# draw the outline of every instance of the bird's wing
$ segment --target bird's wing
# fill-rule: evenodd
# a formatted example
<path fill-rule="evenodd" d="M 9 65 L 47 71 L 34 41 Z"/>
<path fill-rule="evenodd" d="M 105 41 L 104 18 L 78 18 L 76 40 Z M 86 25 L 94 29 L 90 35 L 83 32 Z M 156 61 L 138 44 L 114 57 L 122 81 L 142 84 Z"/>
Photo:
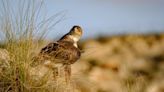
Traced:
<path fill-rule="evenodd" d="M 56 42 L 53 43 L 51 43 L 46 46 L 47 47 L 42 48 L 41 52 L 40 53 L 48 55 L 54 59 L 59 59 L 55 61 L 60 61 L 64 63 L 65 62 L 69 61 L 71 58 L 71 50 L 64 44 Z"/>
<path fill-rule="evenodd" d="M 56 48 L 57 50 L 60 44 L 57 42 L 53 42 L 55 43 L 49 43 L 48 45 L 41 49 L 40 53 L 44 53 L 47 54 L 51 53 L 51 52 L 56 50 Z"/>

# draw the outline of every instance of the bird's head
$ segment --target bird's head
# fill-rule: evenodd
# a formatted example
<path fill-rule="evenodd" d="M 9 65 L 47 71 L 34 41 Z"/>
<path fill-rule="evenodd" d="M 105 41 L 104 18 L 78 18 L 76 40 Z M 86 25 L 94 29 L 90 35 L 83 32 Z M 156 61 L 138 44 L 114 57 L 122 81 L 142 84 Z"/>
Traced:
<path fill-rule="evenodd" d="M 70 38 L 75 42 L 79 41 L 80 37 L 81 38 L 83 31 L 82 33 L 82 28 L 80 26 L 74 25 L 76 26 L 73 26 L 69 33 L 68 33 Z"/>
<path fill-rule="evenodd" d="M 75 47 L 79 47 L 77 45 L 77 43 L 80 39 L 82 35 L 83 31 L 82 33 L 82 28 L 79 26 L 76 25 L 72 27 L 70 31 L 59 40 L 60 41 L 68 41 L 73 43 Z"/>

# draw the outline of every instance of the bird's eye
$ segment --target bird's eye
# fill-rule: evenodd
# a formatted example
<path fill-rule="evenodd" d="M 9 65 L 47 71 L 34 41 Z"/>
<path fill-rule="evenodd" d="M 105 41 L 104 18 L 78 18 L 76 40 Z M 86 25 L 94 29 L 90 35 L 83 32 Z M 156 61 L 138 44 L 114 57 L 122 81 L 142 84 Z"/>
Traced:
<path fill-rule="evenodd" d="M 82 30 L 81 27 L 77 26 L 74 26 L 72 32 L 78 34 L 82 35 L 80 34 L 82 34 Z"/>
<path fill-rule="evenodd" d="M 75 32 L 77 33 L 81 33 L 81 29 L 79 28 L 75 28 Z"/>

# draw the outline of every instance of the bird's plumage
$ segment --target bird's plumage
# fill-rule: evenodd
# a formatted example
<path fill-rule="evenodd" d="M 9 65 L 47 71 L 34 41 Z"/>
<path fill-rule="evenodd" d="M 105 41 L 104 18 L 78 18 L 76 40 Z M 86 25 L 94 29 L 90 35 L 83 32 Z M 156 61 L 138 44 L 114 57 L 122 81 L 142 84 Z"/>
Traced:
<path fill-rule="evenodd" d="M 57 42 L 51 43 L 46 46 L 47 47 L 42 48 L 42 49 L 40 53 L 40 54 L 45 55 L 43 54 L 50 56 L 51 58 L 52 59 L 53 59 L 55 63 L 71 64 L 72 64 L 80 58 L 81 54 L 80 49 L 79 49 L 74 46 L 73 47 L 73 43 L 68 41 L 59 41 Z M 56 63 L 55 61 L 56 59 Z"/>
<path fill-rule="evenodd" d="M 77 43 L 81 37 L 82 35 L 82 28 L 79 26 L 73 26 L 70 31 L 58 40 L 58 41 L 50 43 L 43 48 L 41 50 L 37 57 L 34 61 L 37 62 L 39 61 L 50 60 L 55 63 L 69 64 L 73 64 L 74 63 L 80 58 L 81 54 L 81 52 L 79 48 L 78 47 Z M 35 64 L 33 65 L 31 66 L 33 66 L 37 65 Z M 36 60 L 39 59 L 41 60 Z M 37 64 L 39 64 L 38 62 Z"/>
<path fill-rule="evenodd" d="M 33 59 L 34 60 L 32 64 L 30 65 L 35 66 L 41 64 L 39 63 L 43 63 L 45 64 L 44 60 L 45 61 L 48 61 L 46 60 L 53 62 L 51 63 L 50 64 L 54 63 L 55 64 L 60 63 L 58 64 L 63 64 L 66 78 L 66 80 L 67 84 L 69 79 L 70 81 L 71 71 L 71 64 L 75 63 L 80 57 L 81 55 L 81 51 L 78 47 L 77 43 L 81 37 L 82 35 L 82 28 L 79 26 L 73 26 L 73 28 L 66 34 L 57 41 L 55 42 L 49 43 L 48 45 L 41 49 L 40 54 L 39 52 L 38 56 Z M 52 66 L 54 65 L 50 65 L 55 73 L 54 75 L 58 74 L 58 70 L 57 69 L 59 68 Z M 49 63 L 48 65 L 49 67 Z"/>

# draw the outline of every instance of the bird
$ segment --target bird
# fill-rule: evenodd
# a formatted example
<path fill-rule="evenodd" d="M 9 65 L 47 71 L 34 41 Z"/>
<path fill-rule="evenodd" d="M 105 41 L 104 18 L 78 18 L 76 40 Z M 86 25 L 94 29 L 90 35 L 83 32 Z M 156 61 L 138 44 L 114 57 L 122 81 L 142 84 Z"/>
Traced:
<path fill-rule="evenodd" d="M 56 64 L 62 64 L 64 66 L 65 76 L 67 76 L 66 79 L 67 82 L 70 78 L 71 74 L 71 64 L 73 64 L 78 60 L 79 60 L 81 56 L 82 50 L 80 50 L 78 46 L 78 42 L 82 36 L 83 32 L 82 28 L 80 26 L 76 25 L 72 27 L 68 33 L 67 33 L 58 40 L 54 42 L 49 43 L 49 44 L 42 48 L 38 55 L 38 57 L 34 59 L 34 63 L 32 63 L 32 66 L 36 66 L 36 63 L 37 65 L 40 60 L 42 63 L 46 60 L 50 60 L 52 62 Z M 54 68 L 52 69 L 54 69 L 54 73 L 56 74 L 53 75 L 57 75 L 58 73 L 58 71 L 56 67 Z"/>

